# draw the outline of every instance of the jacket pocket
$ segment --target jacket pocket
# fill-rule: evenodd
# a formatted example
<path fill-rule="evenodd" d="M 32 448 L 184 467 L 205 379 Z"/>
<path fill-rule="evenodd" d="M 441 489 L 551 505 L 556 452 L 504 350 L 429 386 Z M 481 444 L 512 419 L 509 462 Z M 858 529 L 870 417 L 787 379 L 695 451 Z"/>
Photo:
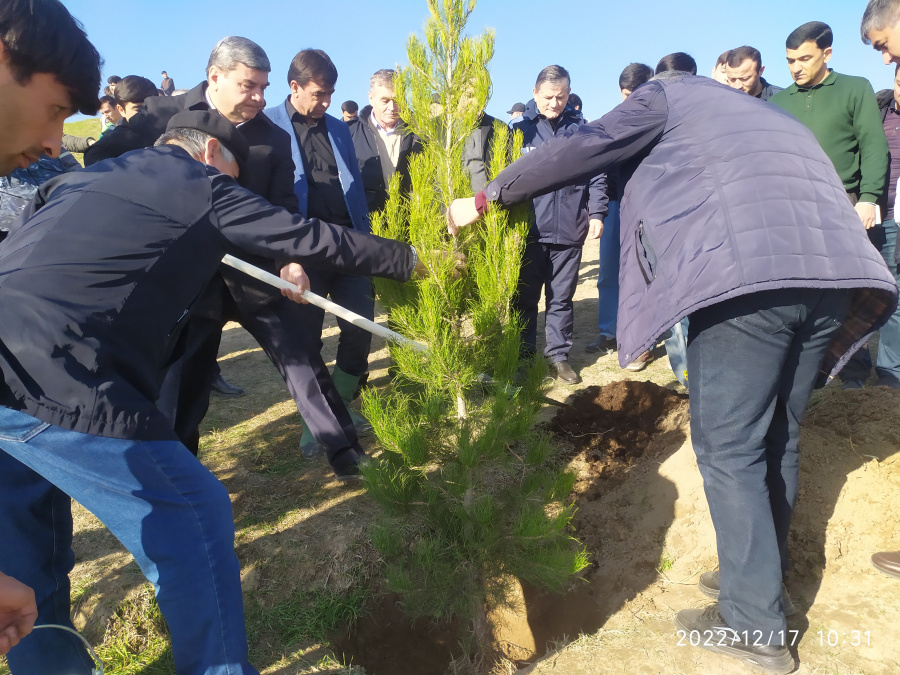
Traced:
<path fill-rule="evenodd" d="M 635 253 L 638 260 L 638 264 L 645 281 L 649 285 L 656 276 L 657 262 L 656 254 L 645 228 L 643 219 L 641 220 L 635 233 Z"/>
<path fill-rule="evenodd" d="M 28 442 L 51 425 L 22 412 L 3 407 L 0 407 L 0 440 L 18 442 Z"/>

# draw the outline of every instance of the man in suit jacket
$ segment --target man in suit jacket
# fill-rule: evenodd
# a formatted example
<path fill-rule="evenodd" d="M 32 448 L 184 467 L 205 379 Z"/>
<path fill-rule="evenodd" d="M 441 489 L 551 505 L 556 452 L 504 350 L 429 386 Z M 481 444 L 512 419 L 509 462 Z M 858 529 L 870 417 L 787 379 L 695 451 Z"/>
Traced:
<path fill-rule="evenodd" d="M 346 123 L 327 114 L 338 75 L 336 67 L 324 51 L 315 49 L 301 50 L 293 59 L 287 75 L 291 93 L 288 98 L 265 111 L 271 120 L 290 135 L 294 174 L 294 190 L 299 202 L 300 214 L 364 232 L 370 231 L 367 203 L 350 133 Z M 371 432 L 371 425 L 348 406 L 367 375 L 371 333 L 339 318 L 340 337 L 332 378 L 341 398 L 347 406 L 358 433 Z M 370 320 L 374 319 L 374 302 L 371 282 L 367 277 L 324 270 L 308 269 L 312 292 L 330 297 L 333 301 Z M 305 424 L 300 446 L 304 456 L 311 457 L 332 450 L 319 444 L 309 430 L 309 425 Z M 310 315 L 308 332 L 320 345 L 324 311 L 311 305 L 300 309 Z"/>

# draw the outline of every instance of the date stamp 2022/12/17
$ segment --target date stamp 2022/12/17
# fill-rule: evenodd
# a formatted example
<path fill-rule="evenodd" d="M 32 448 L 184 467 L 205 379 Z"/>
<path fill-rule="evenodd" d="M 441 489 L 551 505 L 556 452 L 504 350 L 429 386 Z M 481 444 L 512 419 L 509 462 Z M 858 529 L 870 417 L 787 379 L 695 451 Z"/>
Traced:
<path fill-rule="evenodd" d="M 751 646 L 784 645 L 790 647 L 796 646 L 800 638 L 800 630 L 791 630 L 774 632 L 767 635 L 762 631 L 746 631 L 740 632 L 729 629 L 708 629 L 706 630 L 678 630 L 676 634 L 678 638 L 677 646 L 691 646 L 720 647 L 741 644 Z M 855 647 L 872 647 L 871 630 L 851 630 L 847 631 L 822 629 L 816 632 L 815 635 L 820 645 L 834 647 L 844 646 Z"/>
<path fill-rule="evenodd" d="M 800 630 L 791 630 L 774 632 L 752 631 L 741 632 L 730 629 L 682 630 L 675 631 L 678 638 L 677 646 L 684 646 L 723 647 L 741 644 L 759 647 L 770 645 L 778 645 L 795 646 L 799 640 Z"/>

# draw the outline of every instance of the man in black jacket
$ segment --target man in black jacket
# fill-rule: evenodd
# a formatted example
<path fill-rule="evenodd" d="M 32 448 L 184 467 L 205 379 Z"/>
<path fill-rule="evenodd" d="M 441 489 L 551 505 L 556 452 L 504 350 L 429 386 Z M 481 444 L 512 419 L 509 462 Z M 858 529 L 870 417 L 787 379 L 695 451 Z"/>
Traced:
<path fill-rule="evenodd" d="M 382 210 L 387 202 L 389 181 L 395 172 L 400 174 L 403 192 L 409 192 L 409 179 L 408 168 L 410 155 L 422 149 L 418 137 L 408 131 L 399 114 L 399 107 L 396 102 L 393 81 L 396 74 L 392 69 L 382 69 L 373 74 L 370 81 L 369 105 L 360 110 L 358 118 L 349 122 L 354 147 L 363 181 L 370 213 Z"/>
<path fill-rule="evenodd" d="M 162 145 L 57 178 L 41 188 L 28 221 L 14 230 L 0 252 L 0 451 L 1 569 L 35 589 L 41 610 L 39 622 L 70 625 L 68 573 L 72 566 L 72 522 L 67 494 L 91 510 L 123 543 L 157 589 L 158 602 L 171 631 L 174 663 L 179 675 L 257 674 L 248 659 L 230 499 L 223 485 L 184 448 L 156 403 L 164 369 L 184 346 L 183 320 L 225 253 L 266 257 L 282 266 L 282 276 L 296 282 L 302 274 L 293 261 L 406 281 L 417 266 L 416 252 L 407 245 L 292 215 L 239 186 L 231 177 L 246 163 L 248 148 L 242 136 L 218 114 L 198 111 L 176 115 Z M 90 674 L 88 655 L 65 632 L 41 631 L 41 639 L 27 638 L 9 654 L 14 672 Z"/>

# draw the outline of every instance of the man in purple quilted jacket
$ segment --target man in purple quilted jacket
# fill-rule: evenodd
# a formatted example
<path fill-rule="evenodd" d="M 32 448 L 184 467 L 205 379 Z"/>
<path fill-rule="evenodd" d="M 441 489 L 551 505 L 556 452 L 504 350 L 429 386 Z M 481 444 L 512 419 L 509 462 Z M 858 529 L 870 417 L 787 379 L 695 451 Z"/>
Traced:
<path fill-rule="evenodd" d="M 788 564 L 788 532 L 798 489 L 800 424 L 815 382 L 835 372 L 870 332 L 880 326 L 896 306 L 897 286 L 877 250 L 872 246 L 832 164 L 808 129 L 780 109 L 709 79 L 675 71 L 662 74 L 640 87 L 616 109 L 565 138 L 551 140 L 507 168 L 475 198 L 453 202 L 450 211 L 450 230 L 474 222 L 490 202 L 509 206 L 617 167 L 622 181 L 618 329 L 620 364 L 627 364 L 682 318 L 689 315 L 688 361 L 692 440 L 717 536 L 719 570 L 701 578 L 701 590 L 718 601 L 704 609 L 682 609 L 675 620 L 680 633 L 707 649 L 742 659 L 773 673 L 789 673 L 795 667 L 785 615 L 793 609 L 781 583 Z"/>

